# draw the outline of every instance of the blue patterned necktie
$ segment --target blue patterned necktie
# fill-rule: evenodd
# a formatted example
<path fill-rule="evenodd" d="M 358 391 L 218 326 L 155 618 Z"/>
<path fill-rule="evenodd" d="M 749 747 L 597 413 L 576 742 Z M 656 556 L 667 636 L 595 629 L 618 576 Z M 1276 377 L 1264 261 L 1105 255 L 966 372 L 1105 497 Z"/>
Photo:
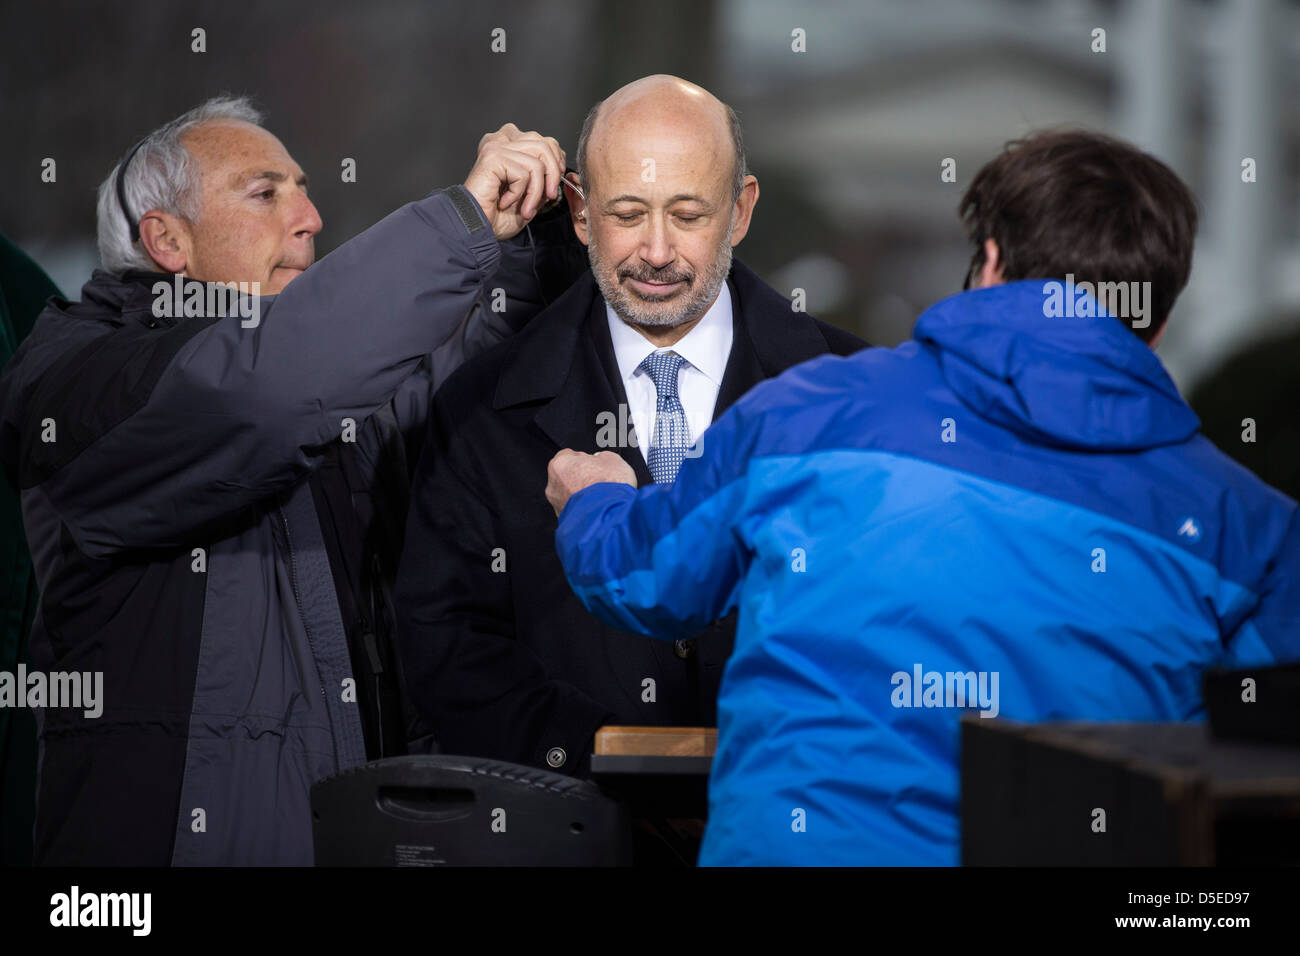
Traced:
<path fill-rule="evenodd" d="M 691 445 L 685 413 L 678 394 L 678 373 L 685 359 L 674 352 L 650 353 L 638 367 L 650 376 L 657 392 L 655 424 L 648 446 L 647 463 L 652 476 L 657 483 L 672 483 Z"/>

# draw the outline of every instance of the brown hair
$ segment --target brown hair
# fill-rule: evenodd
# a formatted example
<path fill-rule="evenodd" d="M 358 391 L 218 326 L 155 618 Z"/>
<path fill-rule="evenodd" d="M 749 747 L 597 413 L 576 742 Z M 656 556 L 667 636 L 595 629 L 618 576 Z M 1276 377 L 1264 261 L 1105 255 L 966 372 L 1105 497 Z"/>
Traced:
<path fill-rule="evenodd" d="M 984 265 L 984 240 L 993 238 L 999 246 L 1002 275 L 1008 281 L 1031 278 L 1063 279 L 1071 273 L 1077 282 L 1151 282 L 1151 324 L 1133 332 L 1149 343 L 1162 326 L 1189 277 L 1198 215 L 1194 196 L 1173 171 L 1158 159 L 1112 137 L 1084 131 L 1047 131 L 1010 142 L 999 155 L 979 170 L 958 207 L 969 239 L 975 244 L 970 273 L 978 272 Z"/>

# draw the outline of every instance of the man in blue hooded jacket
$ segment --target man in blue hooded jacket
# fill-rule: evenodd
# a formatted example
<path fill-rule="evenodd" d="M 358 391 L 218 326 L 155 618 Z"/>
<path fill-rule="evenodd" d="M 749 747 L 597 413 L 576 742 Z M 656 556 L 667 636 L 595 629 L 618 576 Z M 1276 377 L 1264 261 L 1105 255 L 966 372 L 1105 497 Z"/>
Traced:
<path fill-rule="evenodd" d="M 560 515 L 556 543 L 571 586 L 591 610 L 615 626 L 671 640 L 736 607 L 740 624 L 719 699 L 719 742 L 710 784 L 710 821 L 700 859 L 705 864 L 956 864 L 959 860 L 959 719 L 965 711 L 1020 720 L 1182 721 L 1203 718 L 1200 675 L 1212 665 L 1251 666 L 1300 659 L 1300 514 L 1295 503 L 1214 449 L 1152 350 L 1190 271 L 1197 210 L 1187 187 L 1161 162 L 1122 143 L 1095 134 L 1053 132 L 1015 142 L 976 175 L 960 210 L 975 250 L 967 291 L 927 310 L 907 344 L 807 362 L 753 389 L 703 436 L 701 456 L 684 460 L 675 484 L 642 488 L 617 456 L 562 451 L 551 463 L 547 496 Z"/>

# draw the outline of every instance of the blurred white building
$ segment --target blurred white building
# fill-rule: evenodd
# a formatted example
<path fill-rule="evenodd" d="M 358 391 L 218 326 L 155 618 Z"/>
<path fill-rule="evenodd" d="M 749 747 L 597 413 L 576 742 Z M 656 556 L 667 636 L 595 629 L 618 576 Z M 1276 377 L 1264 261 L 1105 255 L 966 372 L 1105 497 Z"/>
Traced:
<path fill-rule="evenodd" d="M 1293 107 L 1300 89 L 1300 6 L 1278 0 L 1063 0 L 1039 3 L 987 0 L 882 3 L 836 2 L 797 6 L 777 0 L 724 0 L 719 25 L 725 77 L 734 78 L 753 169 L 787 171 L 803 180 L 820 216 L 852 234 L 880 237 L 839 257 L 849 280 L 864 291 L 866 331 L 880 345 L 900 341 L 921 309 L 959 288 L 969 255 L 956 216 L 957 201 L 973 173 L 1010 139 L 1044 126 L 1067 125 L 1099 129 L 1124 137 L 1163 159 L 1191 185 L 1203 208 L 1192 281 L 1180 300 L 1160 353 L 1184 390 L 1225 355 L 1300 312 L 1300 165 L 1296 158 L 1300 113 Z M 825 256 L 812 256 L 779 273 L 788 284 L 827 281 Z M 940 182 L 940 163 L 956 159 L 957 183 Z M 795 29 L 805 30 L 806 53 L 791 50 Z M 1241 181 L 1245 159 L 1254 159 L 1256 182 Z"/>

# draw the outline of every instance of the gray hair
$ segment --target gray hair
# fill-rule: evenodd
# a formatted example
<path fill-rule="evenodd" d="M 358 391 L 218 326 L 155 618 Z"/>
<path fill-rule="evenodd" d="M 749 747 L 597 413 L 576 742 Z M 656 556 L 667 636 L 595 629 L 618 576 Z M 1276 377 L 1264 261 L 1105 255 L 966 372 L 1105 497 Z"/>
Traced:
<path fill-rule="evenodd" d="M 740 198 L 748 171 L 745 154 L 742 130 L 739 118 L 735 110 L 729 105 L 723 103 L 734 147 L 735 161 L 732 189 L 733 203 Z M 579 136 L 577 150 L 577 170 L 584 191 L 590 193 L 590 186 L 587 174 L 587 154 L 588 142 L 598 114 L 604 100 L 600 100 L 594 105 L 585 117 Z"/>
<path fill-rule="evenodd" d="M 219 96 L 210 99 L 151 132 L 141 140 L 133 155 L 129 153 L 116 165 L 97 190 L 97 237 L 102 266 L 107 271 L 119 275 L 131 269 L 154 270 L 158 268 L 141 244 L 131 239 L 131 225 L 121 207 L 117 191 L 117 177 L 122 163 L 129 161 L 123 183 L 127 206 L 136 223 L 144 213 L 156 209 L 196 222 L 199 214 L 199 171 L 193 158 L 181 142 L 183 136 L 203 124 L 220 120 L 237 120 L 260 126 L 264 115 L 245 97 Z"/>

